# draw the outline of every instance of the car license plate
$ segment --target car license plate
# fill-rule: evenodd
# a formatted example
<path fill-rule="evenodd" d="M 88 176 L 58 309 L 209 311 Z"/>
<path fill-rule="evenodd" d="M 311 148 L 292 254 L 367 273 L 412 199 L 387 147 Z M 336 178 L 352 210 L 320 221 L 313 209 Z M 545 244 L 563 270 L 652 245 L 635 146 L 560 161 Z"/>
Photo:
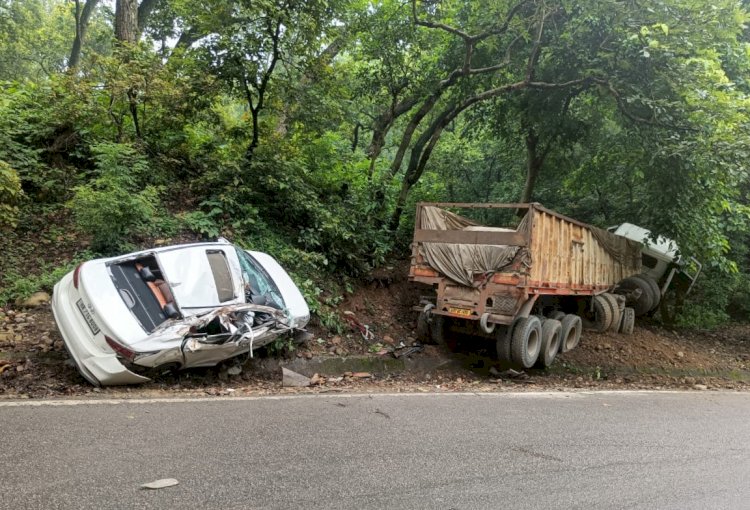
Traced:
<path fill-rule="evenodd" d="M 86 307 L 81 298 L 76 303 L 77 307 L 81 313 L 93 334 L 95 335 L 99 333 L 100 329 L 96 323 L 93 319 L 89 311 Z"/>
<path fill-rule="evenodd" d="M 466 316 L 470 316 L 472 315 L 472 311 L 468 309 L 463 309 L 459 308 L 449 307 L 448 312 L 455 315 Z"/>

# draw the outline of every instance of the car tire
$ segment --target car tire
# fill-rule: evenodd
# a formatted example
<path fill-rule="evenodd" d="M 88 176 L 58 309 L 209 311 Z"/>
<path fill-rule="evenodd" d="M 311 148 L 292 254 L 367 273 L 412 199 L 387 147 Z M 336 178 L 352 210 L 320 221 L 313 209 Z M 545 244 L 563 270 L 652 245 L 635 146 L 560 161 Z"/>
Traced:
<path fill-rule="evenodd" d="M 623 312 L 622 322 L 620 328 L 620 333 L 627 335 L 632 335 L 634 330 L 635 314 L 634 310 L 630 307 L 626 307 Z"/>
<path fill-rule="evenodd" d="M 578 315 L 568 314 L 561 320 L 561 339 L 559 352 L 565 353 L 570 351 L 578 346 L 582 332 L 582 320 Z"/>
<path fill-rule="evenodd" d="M 593 296 L 594 327 L 593 329 L 598 332 L 605 332 L 611 327 L 613 319 L 611 306 L 608 300 L 601 295 Z"/>
<path fill-rule="evenodd" d="M 511 354 L 512 362 L 526 369 L 533 367 L 537 360 L 541 349 L 541 340 L 542 328 L 541 322 L 537 316 L 530 316 L 525 318 L 519 318 L 514 328 L 511 340 Z"/>
<path fill-rule="evenodd" d="M 542 340 L 540 352 L 537 360 L 533 367 L 538 368 L 547 368 L 552 364 L 559 350 L 561 339 L 562 325 L 560 321 L 553 319 L 548 319 L 542 323 Z"/>

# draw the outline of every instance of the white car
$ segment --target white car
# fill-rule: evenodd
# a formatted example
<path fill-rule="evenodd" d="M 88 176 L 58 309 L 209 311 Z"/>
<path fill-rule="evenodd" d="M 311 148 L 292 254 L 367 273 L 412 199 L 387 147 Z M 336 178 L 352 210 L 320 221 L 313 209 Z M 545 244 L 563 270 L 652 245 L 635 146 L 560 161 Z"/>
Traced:
<path fill-rule="evenodd" d="M 216 242 L 162 247 L 112 258 L 91 260 L 80 265 L 55 285 L 52 300 L 52 310 L 66 347 L 82 376 L 95 385 L 114 385 L 140 383 L 150 379 L 141 373 L 154 368 L 183 368 L 212 366 L 224 360 L 262 347 L 285 333 L 304 328 L 309 320 L 309 309 L 301 293 L 285 270 L 269 254 L 243 250 L 223 240 Z"/>

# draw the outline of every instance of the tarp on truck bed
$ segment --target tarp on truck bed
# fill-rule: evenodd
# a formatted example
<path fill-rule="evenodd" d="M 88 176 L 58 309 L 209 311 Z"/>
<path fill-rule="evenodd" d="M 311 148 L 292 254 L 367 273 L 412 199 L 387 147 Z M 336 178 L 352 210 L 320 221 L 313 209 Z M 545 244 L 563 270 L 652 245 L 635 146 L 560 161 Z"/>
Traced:
<path fill-rule="evenodd" d="M 517 246 L 474 244 L 459 244 L 432 242 L 425 242 L 420 245 L 420 249 L 429 265 L 457 283 L 468 286 L 475 286 L 474 274 L 489 274 L 499 271 L 511 263 L 522 248 Z M 427 206 L 422 209 L 419 228 L 429 230 L 514 231 L 511 229 L 503 229 L 481 226 L 468 219 L 437 207 Z M 525 232 L 529 228 L 528 213 L 521 221 L 516 231 Z"/>
<path fill-rule="evenodd" d="M 529 209 L 516 230 L 482 226 L 468 219 L 436 206 L 424 204 L 420 208 L 418 231 L 454 231 L 492 233 L 505 232 L 518 234 L 532 244 L 523 247 L 513 244 L 482 244 L 478 242 L 456 242 L 457 235 L 432 236 L 429 241 L 424 239 L 417 244 L 418 253 L 429 266 L 463 286 L 478 287 L 486 278 L 475 281 L 474 276 L 478 274 L 488 276 L 493 273 L 507 271 L 509 266 L 519 258 L 522 266 L 530 269 L 528 274 L 530 281 L 562 288 L 572 285 L 600 287 L 612 285 L 626 276 L 640 272 L 641 262 L 641 244 L 607 231 L 560 215 L 537 205 Z M 512 240 L 512 235 L 501 238 Z M 530 236 L 532 227 L 537 231 Z M 454 242 L 442 241 L 453 238 Z"/>

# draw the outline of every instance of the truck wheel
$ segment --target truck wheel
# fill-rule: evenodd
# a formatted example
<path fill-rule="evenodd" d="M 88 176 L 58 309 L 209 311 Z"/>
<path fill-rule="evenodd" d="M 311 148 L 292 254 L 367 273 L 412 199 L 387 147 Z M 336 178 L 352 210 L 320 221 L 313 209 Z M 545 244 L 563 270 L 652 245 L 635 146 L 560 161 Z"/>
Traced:
<path fill-rule="evenodd" d="M 562 324 L 559 320 L 549 319 L 542 323 L 542 340 L 540 352 L 537 361 L 534 365 L 535 368 L 547 368 L 552 364 L 559 350 L 561 339 Z"/>
<path fill-rule="evenodd" d="M 437 344 L 442 346 L 446 345 L 445 336 L 445 324 L 444 317 L 440 315 L 433 315 L 433 316 L 429 324 L 430 336 L 433 342 Z"/>
<path fill-rule="evenodd" d="M 637 278 L 639 278 L 646 282 L 651 290 L 651 296 L 653 303 L 651 309 L 648 311 L 653 311 L 657 309 L 661 300 L 661 291 L 657 282 L 650 276 L 644 273 L 634 276 Z"/>
<path fill-rule="evenodd" d="M 564 316 L 565 318 L 565 313 L 559 310 L 557 310 L 550 313 L 548 318 L 554 320 L 561 321 Z"/>
<path fill-rule="evenodd" d="M 507 328 L 501 327 L 496 328 L 494 333 L 496 340 L 496 346 L 497 356 L 499 361 L 508 363 L 512 362 L 511 353 L 511 342 L 514 329 L 516 322 Z"/>
<path fill-rule="evenodd" d="M 632 335 L 634 329 L 635 313 L 633 309 L 629 307 L 626 307 L 623 312 L 622 322 L 620 328 L 620 333 L 627 335 Z"/>
<path fill-rule="evenodd" d="M 600 295 L 593 297 L 594 319 L 594 329 L 599 332 L 607 331 L 611 327 L 613 318 L 611 307 L 607 299 Z"/>
<path fill-rule="evenodd" d="M 641 294 L 635 301 L 629 300 L 628 304 L 634 309 L 636 316 L 641 316 L 646 314 L 652 309 L 654 297 L 652 295 L 652 290 L 650 284 L 646 281 L 635 276 L 631 276 L 621 281 L 618 285 L 619 288 L 628 291 L 640 290 Z"/>
<path fill-rule="evenodd" d="M 582 330 L 582 320 L 578 315 L 568 314 L 561 320 L 561 342 L 559 351 L 564 353 L 576 348 L 580 341 Z"/>
<path fill-rule="evenodd" d="M 531 368 L 537 360 L 541 349 L 541 339 L 542 333 L 541 322 L 537 316 L 530 316 L 526 318 L 519 318 L 514 328 L 511 340 L 511 357 L 513 362 L 525 368 Z"/>
<path fill-rule="evenodd" d="M 621 315 L 618 302 L 616 298 L 613 294 L 605 293 L 601 295 L 605 300 L 609 306 L 612 314 L 612 321 L 608 330 L 615 332 L 617 331 L 620 325 L 621 319 Z"/>
<path fill-rule="evenodd" d="M 432 343 L 430 332 L 430 324 L 428 321 L 428 314 L 423 311 L 419 313 L 417 320 L 416 331 L 417 340 L 423 344 L 427 344 Z"/>

